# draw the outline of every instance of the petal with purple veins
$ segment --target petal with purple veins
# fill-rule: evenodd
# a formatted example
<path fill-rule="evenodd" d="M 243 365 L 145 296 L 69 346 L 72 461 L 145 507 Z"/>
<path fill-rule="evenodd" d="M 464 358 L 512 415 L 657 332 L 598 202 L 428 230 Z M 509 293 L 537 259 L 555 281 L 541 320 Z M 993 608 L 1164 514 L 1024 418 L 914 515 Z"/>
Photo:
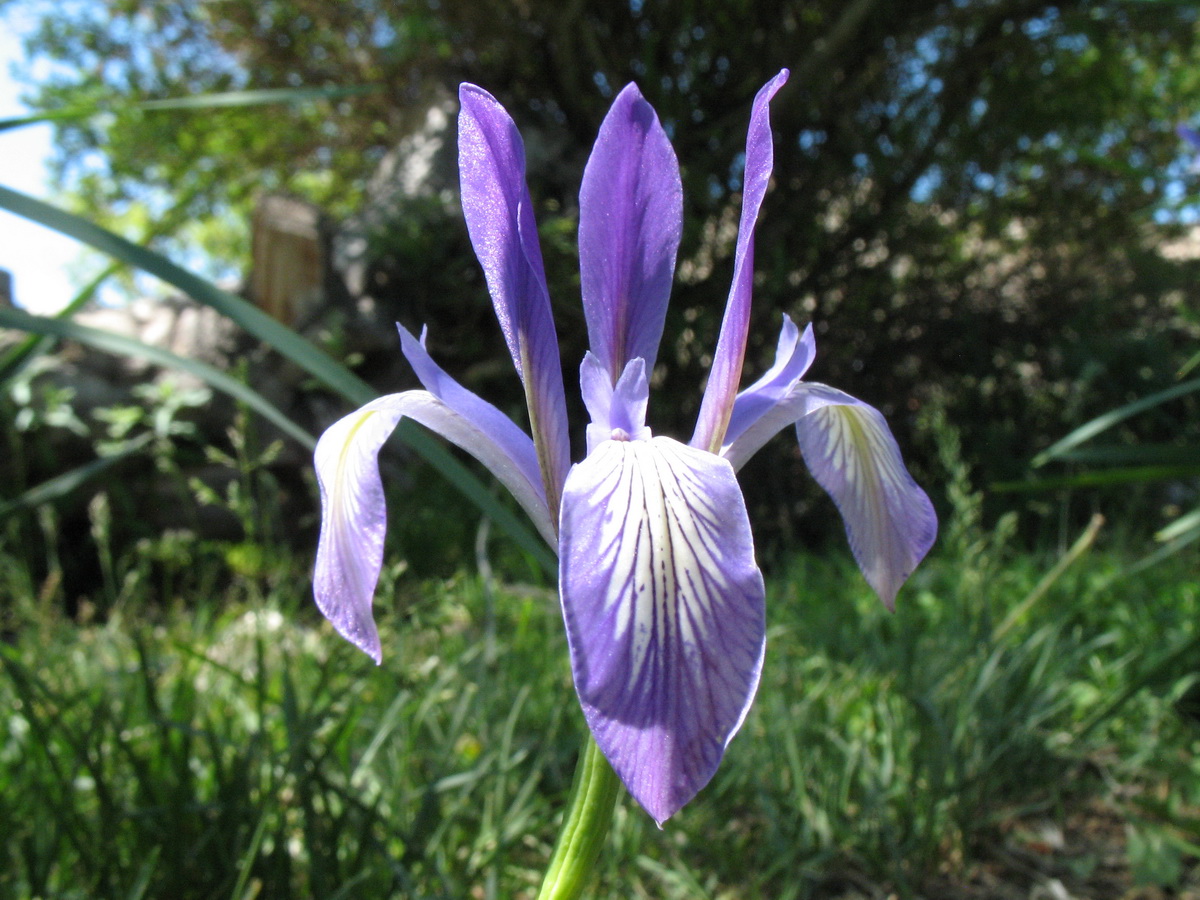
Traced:
<path fill-rule="evenodd" d="M 723 459 L 662 437 L 646 441 L 607 441 L 573 469 L 565 486 L 560 528 L 560 589 L 576 687 L 588 722 L 598 744 L 635 799 L 661 824 L 711 780 L 727 745 L 746 715 L 759 681 L 765 637 L 763 580 L 755 562 L 748 516 L 734 472 Z"/>
<path fill-rule="evenodd" d="M 890 610 L 899 589 L 931 547 L 937 533 L 937 519 L 930 500 L 907 471 L 898 446 L 881 412 L 845 394 L 843 402 L 826 404 L 797 420 L 796 431 L 804 461 L 818 482 L 829 493 L 841 513 L 853 553 L 865 578 Z"/>
<path fill-rule="evenodd" d="M 508 427 L 497 428 L 491 412 L 503 418 L 495 408 L 476 398 L 477 407 L 456 397 L 457 411 L 425 390 L 383 396 L 331 425 L 317 443 L 314 459 L 321 496 L 321 528 L 313 579 L 316 603 L 342 636 L 379 662 L 382 653 L 371 607 L 381 568 L 387 516 L 377 454 L 403 417 L 414 419 L 475 456 L 512 492 L 547 542 L 554 546 L 555 532 L 537 468 L 536 454 L 532 441 L 507 419 Z M 484 414 L 473 419 L 471 412 Z"/>

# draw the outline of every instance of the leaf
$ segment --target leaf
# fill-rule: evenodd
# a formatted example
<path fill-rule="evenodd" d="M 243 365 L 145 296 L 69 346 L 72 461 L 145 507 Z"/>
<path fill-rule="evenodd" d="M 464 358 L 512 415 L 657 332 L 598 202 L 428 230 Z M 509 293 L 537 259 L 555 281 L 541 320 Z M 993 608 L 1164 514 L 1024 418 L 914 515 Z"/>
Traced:
<path fill-rule="evenodd" d="M 1062 454 L 1118 423 L 1134 415 L 1184 395 L 1200 390 L 1200 379 L 1193 379 L 1127 404 L 1100 416 L 1081 426 L 1035 457 L 1032 464 L 1035 469 L 1050 461 L 1061 458 Z"/>
<path fill-rule="evenodd" d="M 33 333 L 74 340 L 115 355 L 144 359 L 165 367 L 180 370 L 199 378 L 212 387 L 238 400 L 276 425 L 288 435 L 311 450 L 316 442 L 314 437 L 287 417 L 283 412 L 246 384 L 205 363 L 179 356 L 164 349 L 143 343 L 125 336 L 80 325 L 72 321 L 34 316 L 16 309 L 0 309 L 0 325 Z"/>
<path fill-rule="evenodd" d="M 1190 540 L 1200 536 L 1200 507 L 1187 514 L 1181 516 L 1169 525 L 1157 532 L 1155 536 L 1158 541 L 1165 542 L 1183 539 Z"/>
<path fill-rule="evenodd" d="M 1068 450 L 1057 456 L 1057 461 L 1100 465 L 1127 466 L 1172 466 L 1200 464 L 1200 450 L 1193 446 L 1182 446 L 1166 444 L 1146 445 L 1106 445 Z"/>
<path fill-rule="evenodd" d="M 376 396 L 374 389 L 301 336 L 240 298 L 220 289 L 155 252 L 139 246 L 76 215 L 0 185 L 0 208 L 63 233 L 163 280 L 203 304 L 216 309 L 354 405 L 361 406 Z M 417 425 L 405 421 L 395 432 L 549 572 L 555 572 L 558 562 L 540 538 L 510 509 L 497 500 L 479 478 L 463 466 L 448 450 Z"/>
<path fill-rule="evenodd" d="M 84 484 L 145 447 L 153 436 L 144 434 L 126 444 L 118 453 L 96 459 L 26 490 L 21 495 L 0 506 L 0 519 L 20 510 L 33 508 L 59 499 L 69 494 Z"/>
<path fill-rule="evenodd" d="M 335 99 L 372 92 L 382 88 L 378 85 L 362 86 L 270 89 L 238 91 L 159 99 L 136 102 L 122 101 L 74 106 L 35 112 L 28 115 L 0 120 L 0 132 L 39 123 L 86 119 L 127 109 L 153 112 L 238 107 Z"/>
<path fill-rule="evenodd" d="M 1122 484 L 1170 480 L 1200 475 L 1200 463 L 1190 465 L 1174 465 L 1134 467 L 1081 473 L 1069 475 L 1033 478 L 1021 481 L 996 482 L 989 485 L 990 490 L 1000 493 L 1023 491 L 1039 491 L 1068 488 L 1101 487 Z"/>

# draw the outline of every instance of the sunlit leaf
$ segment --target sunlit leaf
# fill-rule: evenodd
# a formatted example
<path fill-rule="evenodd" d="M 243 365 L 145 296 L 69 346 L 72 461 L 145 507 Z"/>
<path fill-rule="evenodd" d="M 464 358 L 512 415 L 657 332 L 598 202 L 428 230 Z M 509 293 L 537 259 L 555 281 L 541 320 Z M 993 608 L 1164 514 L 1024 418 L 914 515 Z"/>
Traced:
<path fill-rule="evenodd" d="M 155 252 L 135 244 L 76 215 L 9 188 L 0 186 L 0 207 L 76 239 L 167 282 L 200 303 L 216 309 L 354 405 L 359 407 L 377 396 L 375 390 L 313 344 L 241 298 L 219 288 Z M 395 432 L 548 571 L 556 570 L 556 561 L 540 538 L 510 509 L 498 501 L 483 483 L 423 429 L 406 421 Z"/>
<path fill-rule="evenodd" d="M 1200 379 L 1193 379 L 1127 404 L 1100 416 L 1081 426 L 1034 458 L 1032 466 L 1037 468 L 1053 460 L 1060 459 L 1063 453 L 1076 447 L 1100 433 L 1132 416 L 1177 398 L 1200 390 Z"/>
<path fill-rule="evenodd" d="M 39 123 L 79 120 L 127 110 L 135 110 L 147 112 L 193 110 L 304 102 L 335 99 L 372 92 L 381 89 L 377 84 L 363 86 L 268 89 L 225 92 L 133 102 L 118 100 L 114 102 L 67 107 L 59 109 L 38 111 L 25 116 L 0 119 L 0 132 Z"/>

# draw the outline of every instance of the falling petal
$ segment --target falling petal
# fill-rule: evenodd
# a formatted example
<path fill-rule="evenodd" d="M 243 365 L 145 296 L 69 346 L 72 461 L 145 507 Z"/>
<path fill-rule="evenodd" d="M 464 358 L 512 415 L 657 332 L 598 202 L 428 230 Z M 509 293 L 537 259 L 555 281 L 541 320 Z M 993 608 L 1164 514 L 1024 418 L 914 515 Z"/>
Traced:
<path fill-rule="evenodd" d="M 732 736 L 741 725 L 759 682 L 765 636 L 763 580 L 754 560 L 752 538 L 744 502 L 732 468 L 721 458 L 662 437 L 647 441 L 607 441 L 571 470 L 564 492 L 560 529 L 560 589 L 577 692 L 595 739 L 633 796 L 661 825 L 710 781 Z"/>

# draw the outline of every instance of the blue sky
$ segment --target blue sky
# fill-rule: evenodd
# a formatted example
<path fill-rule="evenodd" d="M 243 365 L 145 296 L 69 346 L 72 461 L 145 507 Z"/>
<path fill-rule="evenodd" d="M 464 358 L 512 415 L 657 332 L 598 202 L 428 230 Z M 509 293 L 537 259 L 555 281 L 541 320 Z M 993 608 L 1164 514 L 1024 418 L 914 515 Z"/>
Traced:
<path fill-rule="evenodd" d="M 14 297 L 18 304 L 34 312 L 47 313 L 60 309 L 76 292 L 67 270 L 82 252 L 79 244 L 50 230 L 0 210 L 0 267 L 12 274 Z M 43 199 L 52 199 L 44 162 L 51 153 L 52 128 L 48 125 L 35 125 L 0 132 L 0 184 Z M 21 86 L 14 81 L 12 69 L 22 57 L 21 34 L 31 26 L 18 7 L 0 8 L 0 119 L 22 115 L 28 110 L 19 100 Z"/>

